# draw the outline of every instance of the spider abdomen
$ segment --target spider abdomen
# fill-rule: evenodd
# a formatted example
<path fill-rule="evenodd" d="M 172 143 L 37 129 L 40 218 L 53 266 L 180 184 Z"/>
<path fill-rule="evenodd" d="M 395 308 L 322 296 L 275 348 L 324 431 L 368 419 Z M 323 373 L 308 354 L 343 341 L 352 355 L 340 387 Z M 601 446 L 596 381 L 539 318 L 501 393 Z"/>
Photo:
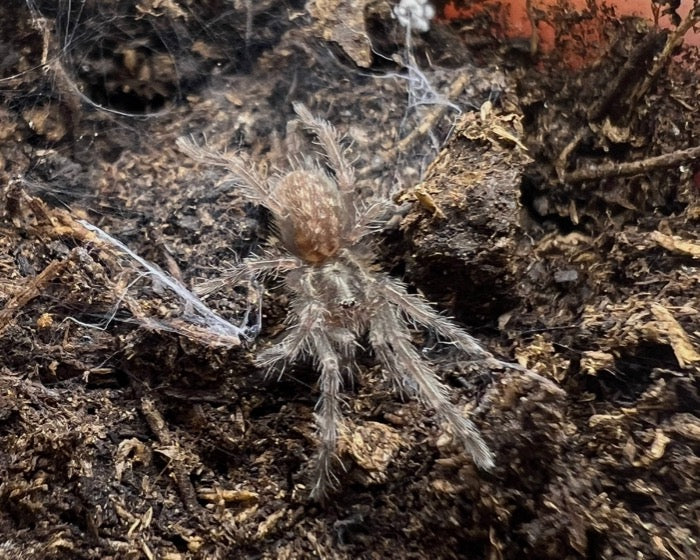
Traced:
<path fill-rule="evenodd" d="M 297 170 L 289 173 L 280 179 L 274 190 L 273 195 L 287 212 L 285 216 L 276 216 L 282 240 L 285 246 L 304 261 L 314 264 L 323 262 L 336 255 L 341 246 L 342 224 L 341 214 L 342 210 L 342 203 L 337 187 L 331 178 L 320 171 Z"/>

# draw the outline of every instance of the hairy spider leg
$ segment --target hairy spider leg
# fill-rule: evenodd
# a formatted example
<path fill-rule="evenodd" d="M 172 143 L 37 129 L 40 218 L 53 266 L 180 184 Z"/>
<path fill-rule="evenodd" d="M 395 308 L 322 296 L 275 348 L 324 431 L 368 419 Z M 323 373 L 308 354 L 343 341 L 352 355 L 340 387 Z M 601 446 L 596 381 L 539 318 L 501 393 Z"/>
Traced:
<path fill-rule="evenodd" d="M 411 342 L 410 333 L 400 315 L 400 311 L 394 306 L 388 303 L 382 303 L 376 310 L 370 322 L 369 338 L 374 352 L 394 383 L 401 385 L 405 376 L 415 383 L 417 396 L 427 405 L 434 409 L 439 418 L 449 425 L 453 436 L 461 442 L 478 467 L 485 469 L 494 468 L 494 457 L 473 422 L 469 419 L 449 400 L 447 387 L 438 380 L 430 367 L 421 357 Z"/>
<path fill-rule="evenodd" d="M 319 144 L 323 150 L 327 160 L 334 173 L 341 192 L 345 194 L 354 194 L 355 184 L 355 174 L 353 168 L 345 156 L 344 151 L 341 145 L 342 137 L 331 123 L 327 121 L 314 116 L 311 113 L 302 103 L 294 103 L 293 106 L 302 123 L 312 132 L 317 136 Z"/>
<path fill-rule="evenodd" d="M 256 169 L 254 164 L 245 157 L 237 153 L 220 153 L 210 149 L 196 145 L 191 139 L 181 137 L 176 140 L 177 147 L 184 153 L 196 161 L 213 166 L 222 167 L 229 171 L 232 179 L 238 184 L 240 194 L 250 201 L 261 204 L 270 210 L 275 216 L 285 216 L 285 210 L 272 195 L 268 182 Z"/>
<path fill-rule="evenodd" d="M 218 291 L 228 285 L 236 286 L 247 280 L 278 276 L 284 273 L 302 267 L 302 261 L 296 257 L 279 257 L 267 254 L 262 256 L 252 256 L 239 263 L 216 278 L 207 280 L 198 284 L 193 291 L 199 296 L 208 296 Z"/>
<path fill-rule="evenodd" d="M 311 492 L 312 499 L 324 501 L 330 490 L 338 486 L 338 481 L 333 473 L 332 462 L 336 455 L 338 435 L 343 419 L 341 407 L 342 400 L 340 392 L 342 387 L 342 377 L 339 358 L 333 347 L 332 343 L 321 327 L 313 331 L 311 338 L 317 363 L 321 373 L 319 382 L 321 395 L 316 405 L 315 418 L 320 445 L 316 459 L 316 470 L 315 483 Z"/>
<path fill-rule="evenodd" d="M 311 493 L 313 499 L 323 500 L 331 489 L 337 485 L 337 479 L 333 474 L 332 461 L 335 456 L 339 431 L 342 425 L 342 401 L 341 392 L 343 375 L 341 365 L 350 360 L 354 350 L 354 334 L 346 328 L 330 326 L 328 320 L 329 311 L 317 302 L 313 279 L 317 271 L 312 270 L 304 274 L 295 284 L 296 297 L 289 315 L 295 320 L 281 341 L 261 353 L 255 362 L 272 372 L 279 369 L 281 375 L 284 365 L 295 361 L 305 355 L 313 356 L 320 371 L 319 383 L 321 395 L 316 407 L 315 418 L 320 445 L 316 460 L 316 470 L 315 483 Z"/>

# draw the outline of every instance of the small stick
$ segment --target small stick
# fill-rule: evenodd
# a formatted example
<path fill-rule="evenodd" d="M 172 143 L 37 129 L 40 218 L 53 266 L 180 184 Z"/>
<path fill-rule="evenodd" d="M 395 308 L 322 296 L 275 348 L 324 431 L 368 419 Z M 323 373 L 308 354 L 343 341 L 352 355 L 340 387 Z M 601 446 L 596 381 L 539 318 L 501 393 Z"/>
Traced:
<path fill-rule="evenodd" d="M 685 19 L 681 23 L 669 36 L 661 53 L 656 59 L 652 68 L 647 74 L 644 80 L 630 97 L 630 102 L 629 111 L 631 112 L 639 100 L 646 94 L 658 75 L 665 66 L 668 60 L 677 46 L 681 44 L 686 33 L 694 26 L 700 22 L 700 4 L 696 0 Z"/>
<path fill-rule="evenodd" d="M 528 19 L 532 29 L 529 43 L 530 55 L 534 57 L 538 53 L 539 47 L 538 19 L 532 4 L 532 0 L 526 0 L 526 11 Z"/>
<path fill-rule="evenodd" d="M 189 478 L 189 474 L 180 458 L 176 455 L 168 455 L 169 462 L 169 466 L 178 489 L 184 505 L 189 512 L 196 512 L 202 508 L 197 500 L 195 488 Z M 145 397 L 141 397 L 141 411 L 149 427 L 156 437 L 162 446 L 179 449 L 179 446 L 173 437 L 162 416 L 156 407 L 152 399 Z"/>
<path fill-rule="evenodd" d="M 29 281 L 27 286 L 8 301 L 4 307 L 0 310 L 0 335 L 5 331 L 18 311 L 34 298 L 39 296 L 48 284 L 54 279 L 64 272 L 76 255 L 77 249 L 73 249 L 67 258 L 60 260 L 55 260 L 50 263 L 35 277 Z"/>
<path fill-rule="evenodd" d="M 605 90 L 589 108 L 586 115 L 588 123 L 597 123 L 602 121 L 610 112 L 613 103 L 622 103 L 625 91 L 638 73 L 640 67 L 645 67 L 654 54 L 659 48 L 660 35 L 656 33 L 648 33 L 630 55 L 618 74 L 609 84 Z M 571 140 L 561 151 L 555 162 L 555 169 L 559 178 L 563 177 L 571 155 L 591 132 L 590 128 L 586 125 L 579 129 Z"/>
<path fill-rule="evenodd" d="M 399 154 L 407 150 L 420 137 L 428 133 L 439 119 L 444 115 L 449 105 L 443 104 L 437 104 L 433 109 L 428 112 L 418 126 L 411 131 L 408 135 L 398 142 L 396 146 L 383 154 L 387 161 L 391 161 Z M 454 81 L 449 90 L 448 99 L 457 98 L 471 78 L 467 73 L 461 75 Z"/>
<path fill-rule="evenodd" d="M 558 177 L 561 181 L 565 174 L 565 169 L 568 164 L 569 159 L 572 153 L 579 145 L 583 139 L 590 131 L 589 127 L 586 126 L 579 129 L 572 140 L 563 148 L 556 160 L 554 167 Z"/>
<path fill-rule="evenodd" d="M 639 175 L 653 170 L 665 168 L 695 160 L 700 158 L 700 145 L 691 148 L 631 162 L 613 163 L 582 168 L 563 175 L 562 181 L 566 183 L 577 183 L 607 178 Z"/>

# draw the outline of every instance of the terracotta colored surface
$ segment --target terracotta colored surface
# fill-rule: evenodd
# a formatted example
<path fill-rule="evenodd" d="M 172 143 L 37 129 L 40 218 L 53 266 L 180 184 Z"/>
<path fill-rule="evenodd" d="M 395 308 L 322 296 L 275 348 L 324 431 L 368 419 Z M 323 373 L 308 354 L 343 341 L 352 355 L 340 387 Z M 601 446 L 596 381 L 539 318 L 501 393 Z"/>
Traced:
<path fill-rule="evenodd" d="M 472 17 L 488 9 L 495 9 L 509 37 L 527 37 L 531 35 L 532 26 L 528 17 L 525 0 L 477 0 L 473 2 L 457 1 L 451 0 L 443 4 L 441 12 L 445 19 L 458 19 Z M 651 22 L 653 18 L 651 6 L 651 0 L 609 0 L 604 4 L 614 7 L 616 13 L 620 16 L 638 16 L 646 18 Z M 554 28 L 541 21 L 538 26 L 539 34 L 542 47 L 546 50 L 552 46 L 554 41 Z M 549 7 L 558 4 L 559 0 L 532 0 L 532 6 L 537 10 L 545 10 Z M 691 31 L 686 36 L 686 44 L 700 45 L 700 32 Z M 586 0 L 567 0 L 572 10 L 585 10 L 587 4 Z M 688 13 L 692 5 L 692 0 L 682 0 L 678 13 L 682 18 Z M 669 17 L 665 16 L 660 19 L 660 24 L 665 27 L 671 27 Z"/>

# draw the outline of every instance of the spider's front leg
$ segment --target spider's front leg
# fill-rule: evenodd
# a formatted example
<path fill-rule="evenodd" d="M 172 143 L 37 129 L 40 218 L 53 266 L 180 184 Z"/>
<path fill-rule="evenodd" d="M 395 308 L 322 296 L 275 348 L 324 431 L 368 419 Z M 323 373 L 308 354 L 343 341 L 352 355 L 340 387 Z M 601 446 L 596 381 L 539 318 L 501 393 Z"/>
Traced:
<path fill-rule="evenodd" d="M 478 467 L 488 470 L 494 466 L 494 457 L 473 422 L 464 416 L 460 410 L 449 400 L 446 387 L 436 377 L 433 371 L 416 350 L 410 340 L 410 333 L 397 308 L 390 303 L 383 303 L 375 311 L 370 323 L 369 339 L 375 353 L 394 383 L 402 386 L 406 376 L 415 384 L 417 395 L 426 404 L 434 409 L 439 418 L 448 424 L 454 436 L 462 443 Z"/>
<path fill-rule="evenodd" d="M 507 362 L 498 359 L 491 353 L 482 347 L 478 340 L 465 332 L 448 318 L 440 314 L 427 302 L 420 296 L 408 293 L 404 285 L 398 281 L 386 277 L 376 284 L 378 292 L 399 309 L 411 321 L 429 329 L 453 344 L 460 350 L 475 360 L 497 368 L 504 368 L 519 371 L 525 373 L 530 373 L 528 369 L 515 363 Z"/>
<path fill-rule="evenodd" d="M 339 431 L 342 424 L 341 396 L 342 380 L 342 373 L 345 362 L 352 353 L 354 338 L 348 329 L 329 325 L 327 319 L 329 312 L 325 306 L 316 299 L 310 278 L 312 275 L 306 274 L 298 284 L 296 298 L 290 313 L 293 322 L 280 342 L 260 353 L 256 361 L 258 365 L 267 368 L 268 372 L 277 371 L 282 372 L 285 366 L 306 355 L 312 357 L 320 372 L 319 384 L 321 395 L 316 406 L 315 418 L 320 445 L 316 461 L 316 472 L 311 497 L 322 501 L 337 482 L 332 470 L 332 464 L 336 451 Z"/>
<path fill-rule="evenodd" d="M 246 156 L 236 153 L 223 153 L 198 145 L 190 138 L 181 137 L 176 140 L 176 145 L 180 151 L 194 160 L 207 165 L 225 168 L 230 173 L 229 177 L 237 184 L 239 193 L 251 201 L 266 206 L 275 216 L 284 215 L 285 209 L 273 195 L 267 180 L 257 171 L 255 166 Z"/>
<path fill-rule="evenodd" d="M 341 358 L 335 350 L 331 341 L 322 328 L 314 331 L 311 338 L 316 361 L 320 371 L 320 378 L 319 382 L 321 395 L 317 403 L 315 417 L 320 445 L 316 461 L 316 469 L 315 482 L 311 492 L 312 499 L 323 501 L 331 489 L 337 486 L 337 479 L 333 473 L 332 464 L 336 454 L 338 435 L 342 425 L 343 417 L 341 408 L 342 400 L 340 391 L 342 387 Z"/>
<path fill-rule="evenodd" d="M 295 103 L 294 108 L 302 123 L 308 130 L 315 134 L 336 180 L 338 188 L 341 194 L 347 215 L 352 218 L 352 223 L 347 234 L 347 239 L 352 243 L 358 243 L 362 237 L 372 233 L 374 225 L 391 206 L 390 201 L 377 198 L 370 200 L 363 200 L 364 197 L 358 195 L 354 168 L 346 156 L 346 151 L 341 144 L 343 138 L 329 122 L 312 115 L 310 111 L 301 103 Z"/>

